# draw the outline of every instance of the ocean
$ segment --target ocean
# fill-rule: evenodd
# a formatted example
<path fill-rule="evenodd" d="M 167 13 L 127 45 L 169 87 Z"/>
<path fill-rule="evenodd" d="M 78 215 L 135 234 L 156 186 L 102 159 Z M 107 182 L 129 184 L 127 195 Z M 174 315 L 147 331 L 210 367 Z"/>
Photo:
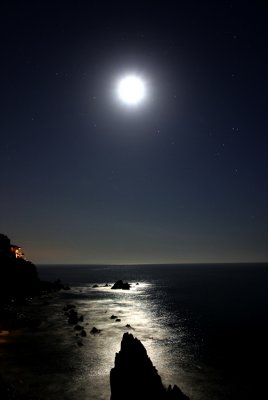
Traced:
<path fill-rule="evenodd" d="M 60 358 L 58 375 L 55 365 L 55 382 L 50 385 L 65 384 L 64 399 L 108 400 L 110 396 L 109 373 L 114 364 L 115 353 L 119 351 L 121 339 L 124 332 L 129 331 L 143 343 L 164 384 L 176 384 L 193 400 L 254 399 L 266 392 L 268 319 L 268 264 L 202 264 L 198 265 L 109 265 L 102 266 L 70 265 L 37 266 L 40 279 L 53 281 L 59 278 L 71 287 L 71 291 L 62 291 L 51 313 L 53 333 L 61 332 L 57 342 L 58 349 L 62 346 L 65 356 Z M 78 348 L 76 341 L 78 340 L 73 329 L 67 322 L 62 310 L 63 304 L 74 304 L 81 315 L 85 316 L 83 324 L 87 332 L 87 337 L 83 338 L 83 346 Z M 130 291 L 112 290 L 110 285 L 120 279 L 131 283 Z M 100 335 L 93 335 L 89 333 L 93 326 L 101 330 Z M 60 373 L 61 367 L 64 363 L 64 379 Z M 111 315 L 116 315 L 120 321 L 111 320 Z"/>

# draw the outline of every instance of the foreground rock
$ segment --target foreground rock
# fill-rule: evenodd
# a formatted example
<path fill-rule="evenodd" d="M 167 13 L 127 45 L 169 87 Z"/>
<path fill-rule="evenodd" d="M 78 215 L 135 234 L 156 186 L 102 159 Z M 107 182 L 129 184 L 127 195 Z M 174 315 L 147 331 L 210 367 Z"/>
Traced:
<path fill-rule="evenodd" d="M 122 280 L 118 280 L 111 288 L 112 289 L 118 289 L 129 290 L 130 288 L 130 284 L 127 282 L 123 282 Z"/>
<path fill-rule="evenodd" d="M 172 388 L 171 386 L 166 390 L 162 383 L 161 379 L 147 354 L 146 350 L 142 343 L 130 333 L 125 333 L 122 339 L 120 352 L 115 355 L 115 365 L 110 374 L 111 400 L 138 400 L 146 400 L 150 399 L 159 400 L 190 400 L 176 385 Z"/>

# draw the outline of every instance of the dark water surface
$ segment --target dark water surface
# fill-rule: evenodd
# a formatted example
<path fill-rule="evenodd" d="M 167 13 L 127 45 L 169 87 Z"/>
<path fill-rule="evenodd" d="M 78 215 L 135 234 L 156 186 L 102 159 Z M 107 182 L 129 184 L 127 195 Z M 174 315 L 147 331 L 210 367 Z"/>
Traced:
<path fill-rule="evenodd" d="M 40 279 L 54 280 L 58 278 L 71 285 L 72 290 L 61 294 L 60 302 L 69 302 L 75 304 L 84 316 L 90 329 L 93 325 L 103 330 L 100 336 L 87 335 L 83 348 L 72 355 L 72 388 L 68 398 L 72 398 L 71 393 L 82 399 L 109 399 L 109 372 L 113 365 L 115 352 L 119 350 L 122 334 L 126 331 L 125 324 L 131 324 L 134 328 L 133 334 L 143 342 L 154 364 L 162 377 L 164 384 L 178 384 L 192 400 L 254 399 L 264 391 L 267 370 L 268 296 L 268 264 L 230 264 L 226 265 L 198 265 L 94 266 L 38 266 Z M 120 278 L 133 284 L 130 291 L 114 291 L 104 285 L 113 283 Z M 117 323 L 110 319 L 111 314 L 117 314 L 122 321 Z M 53 312 L 60 313 L 62 303 Z M 66 331 L 66 336 L 62 335 L 62 342 L 68 337 Z M 99 288 L 92 288 L 93 284 L 98 284 Z"/>

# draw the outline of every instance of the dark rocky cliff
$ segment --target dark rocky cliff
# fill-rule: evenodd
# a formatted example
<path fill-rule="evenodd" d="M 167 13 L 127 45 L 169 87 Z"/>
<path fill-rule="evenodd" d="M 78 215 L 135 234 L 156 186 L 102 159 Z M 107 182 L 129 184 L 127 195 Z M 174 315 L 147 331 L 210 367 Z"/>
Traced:
<path fill-rule="evenodd" d="M 20 251 L 18 256 L 14 250 L 21 249 L 17 246 L 10 244 L 10 240 L 6 235 L 0 234 L 0 303 L 11 302 L 13 303 L 22 301 L 26 298 L 48 292 L 55 291 L 62 289 L 67 289 L 68 287 L 64 286 L 59 280 L 53 283 L 40 281 L 38 275 L 36 266 L 31 262 L 25 259 L 23 253 Z"/>
<path fill-rule="evenodd" d="M 1 257 L 0 262 L 0 299 L 7 298 L 22 298 L 26 296 L 32 296 L 38 293 L 40 289 L 40 283 L 35 265 L 30 262 L 23 259 L 9 258 Z"/>

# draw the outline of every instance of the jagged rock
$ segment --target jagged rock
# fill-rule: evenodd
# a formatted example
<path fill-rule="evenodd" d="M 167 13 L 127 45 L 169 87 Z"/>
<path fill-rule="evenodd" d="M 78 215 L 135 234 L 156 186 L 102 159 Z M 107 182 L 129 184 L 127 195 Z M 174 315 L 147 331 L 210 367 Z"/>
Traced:
<path fill-rule="evenodd" d="M 80 333 L 80 334 L 82 337 L 86 337 L 87 335 L 86 331 L 83 329 L 82 330 Z"/>
<path fill-rule="evenodd" d="M 77 324 L 74 328 L 75 330 L 82 331 L 83 329 L 83 327 L 81 325 Z"/>
<path fill-rule="evenodd" d="M 121 320 L 122 319 L 118 318 L 114 321 L 117 322 L 121 322 Z"/>
<path fill-rule="evenodd" d="M 177 385 L 174 385 L 173 388 L 169 385 L 167 390 L 166 397 L 167 400 L 189 400 L 188 396 L 185 395 Z"/>
<path fill-rule="evenodd" d="M 109 318 L 114 319 L 118 318 L 116 317 L 118 316 L 113 315 Z"/>
<path fill-rule="evenodd" d="M 129 290 L 130 288 L 130 284 L 127 282 L 123 282 L 122 280 L 118 280 L 111 288 L 112 289 L 118 289 Z"/>
<path fill-rule="evenodd" d="M 119 353 L 116 353 L 115 360 L 115 365 L 110 374 L 111 396 L 111 400 L 122 400 L 126 398 L 131 399 L 160 399 L 159 395 L 164 395 L 164 388 L 162 384 L 161 379 L 147 354 L 146 350 L 142 344 L 138 339 L 134 338 L 132 334 L 124 333 L 121 345 L 121 349 Z"/>
<path fill-rule="evenodd" d="M 96 328 L 97 327 L 93 327 L 90 332 L 92 334 L 98 334 L 102 331 L 101 330 Z"/>
<path fill-rule="evenodd" d="M 99 284 L 95 284 L 91 287 L 96 288 L 100 287 L 97 285 Z"/>
<path fill-rule="evenodd" d="M 115 365 L 110 374 L 111 400 L 138 400 L 146 400 L 150 399 L 157 400 L 189 400 L 176 385 L 171 389 L 166 390 L 156 369 L 148 356 L 145 348 L 139 340 L 129 333 L 124 333 L 121 343 L 121 349 L 119 353 L 116 353 L 115 360 Z"/>
<path fill-rule="evenodd" d="M 129 329 L 135 330 L 130 324 L 126 324 L 126 326 L 125 327 Z"/>

